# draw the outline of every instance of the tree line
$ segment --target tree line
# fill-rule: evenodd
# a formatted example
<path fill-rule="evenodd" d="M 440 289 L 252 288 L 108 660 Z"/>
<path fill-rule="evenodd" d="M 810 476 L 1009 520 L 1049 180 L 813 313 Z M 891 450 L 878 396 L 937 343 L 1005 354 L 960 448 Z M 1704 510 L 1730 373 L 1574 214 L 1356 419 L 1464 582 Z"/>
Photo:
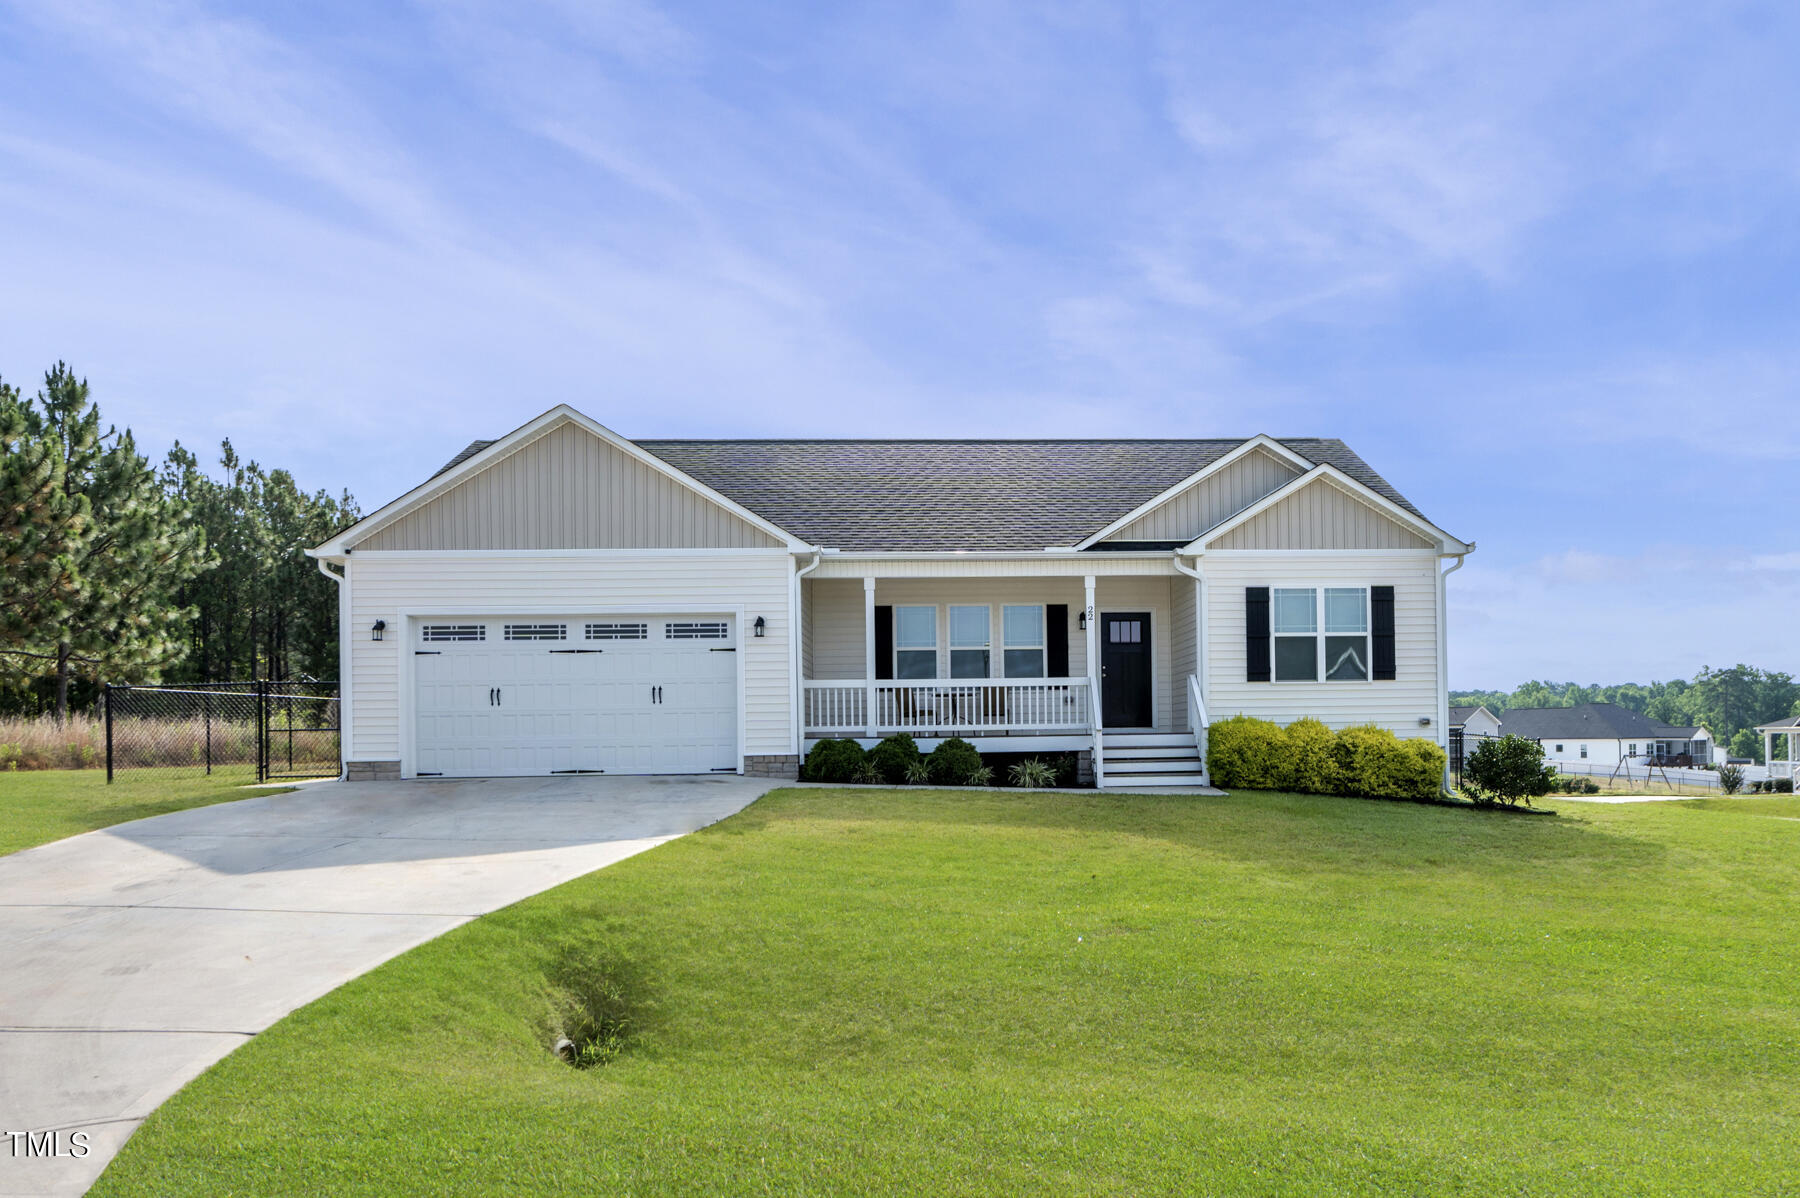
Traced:
<path fill-rule="evenodd" d="M 1509 708 L 1567 707 L 1590 703 L 1612 703 L 1673 726 L 1704 726 L 1732 756 L 1762 761 L 1763 744 L 1754 727 L 1800 713 L 1800 686 L 1790 674 L 1740 664 L 1726 669 L 1703 668 L 1692 680 L 1608 685 L 1529 681 L 1510 691 L 1451 691 L 1452 706 L 1485 706 L 1497 715 Z"/>
<path fill-rule="evenodd" d="M 177 442 L 158 470 L 139 452 L 131 432 L 105 425 L 87 382 L 59 361 L 32 396 L 0 379 L 0 714 L 56 714 L 91 704 L 103 682 L 202 682 L 337 678 L 336 588 L 301 552 L 360 517 L 352 496 L 303 491 L 289 472 L 242 460 L 228 440 L 222 444 L 218 475 L 203 469 L 197 456 Z"/>

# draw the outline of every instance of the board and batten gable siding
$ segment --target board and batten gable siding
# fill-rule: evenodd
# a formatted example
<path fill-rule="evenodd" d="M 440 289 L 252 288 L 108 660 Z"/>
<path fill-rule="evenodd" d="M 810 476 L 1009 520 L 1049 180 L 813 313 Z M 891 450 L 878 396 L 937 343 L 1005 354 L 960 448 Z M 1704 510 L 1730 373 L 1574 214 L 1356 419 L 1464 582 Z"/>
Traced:
<path fill-rule="evenodd" d="M 1299 475 L 1300 469 L 1259 448 L 1250 452 L 1143 515 L 1108 537 L 1107 541 L 1147 541 L 1190 540 L 1245 509 Z"/>
<path fill-rule="evenodd" d="M 359 552 L 351 556 L 351 617 L 352 755 L 358 761 L 397 760 L 401 756 L 403 658 L 415 649 L 400 613 L 421 610 L 469 615 L 505 615 L 517 612 L 583 613 L 606 610 L 654 615 L 671 608 L 724 613 L 744 609 L 737 642 L 743 655 L 745 746 L 747 756 L 793 753 L 790 723 L 789 582 L 791 563 L 784 553 L 529 556 L 505 554 L 437 557 Z M 380 643 L 355 633 L 385 619 L 389 633 Z M 748 627 L 760 615 L 766 620 L 765 637 L 754 638 Z"/>
<path fill-rule="evenodd" d="M 1324 478 L 1319 478 L 1206 545 L 1207 550 L 1364 550 L 1433 548 L 1433 543 Z"/>
<path fill-rule="evenodd" d="M 1425 737 L 1443 744 L 1444 730 L 1438 726 L 1436 555 L 1422 552 L 1315 554 L 1237 555 L 1205 558 L 1208 623 L 1208 709 L 1212 721 L 1243 713 L 1285 725 L 1303 717 L 1316 717 L 1334 729 L 1371 722 L 1405 737 Z M 1316 587 L 1393 585 L 1394 589 L 1396 677 L 1392 680 L 1361 682 L 1250 682 L 1246 680 L 1246 587 Z M 1419 726 L 1420 717 L 1431 717 L 1430 727 Z"/>
<path fill-rule="evenodd" d="M 575 424 L 564 424 L 525 444 L 355 544 L 358 550 L 508 550 L 673 548 L 770 548 L 782 542 L 692 489 Z"/>

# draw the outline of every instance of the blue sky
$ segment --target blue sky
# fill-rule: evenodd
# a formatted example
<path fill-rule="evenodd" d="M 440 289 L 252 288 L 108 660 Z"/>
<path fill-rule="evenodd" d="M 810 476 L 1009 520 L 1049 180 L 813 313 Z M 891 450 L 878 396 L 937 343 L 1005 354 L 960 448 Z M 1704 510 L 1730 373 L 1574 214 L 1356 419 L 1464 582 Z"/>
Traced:
<path fill-rule="evenodd" d="M 23 384 L 61 357 L 89 376 L 107 413 L 159 454 L 174 438 L 204 452 L 228 435 L 243 453 L 377 506 L 460 448 L 566 400 L 627 435 L 1157 436 L 1340 435 L 1441 524 L 1481 547 L 1452 582 L 1452 685 L 1666 678 L 1741 660 L 1800 673 L 1800 219 L 1800 5 L 1715 3 L 655 5 L 639 1 L 216 4 L 0 1 L 0 375 Z"/>

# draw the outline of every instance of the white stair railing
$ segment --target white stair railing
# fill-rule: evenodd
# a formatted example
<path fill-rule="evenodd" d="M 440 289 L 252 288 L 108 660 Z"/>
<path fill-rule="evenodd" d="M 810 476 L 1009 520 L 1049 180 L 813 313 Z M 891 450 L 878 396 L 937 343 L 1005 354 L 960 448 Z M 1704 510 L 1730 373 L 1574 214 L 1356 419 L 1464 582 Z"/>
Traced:
<path fill-rule="evenodd" d="M 1203 776 L 1209 778 L 1206 769 L 1208 730 L 1209 721 L 1197 676 L 1191 674 L 1188 678 L 1188 720 L 1190 732 L 1195 736 L 1196 746 L 1199 754 Z"/>

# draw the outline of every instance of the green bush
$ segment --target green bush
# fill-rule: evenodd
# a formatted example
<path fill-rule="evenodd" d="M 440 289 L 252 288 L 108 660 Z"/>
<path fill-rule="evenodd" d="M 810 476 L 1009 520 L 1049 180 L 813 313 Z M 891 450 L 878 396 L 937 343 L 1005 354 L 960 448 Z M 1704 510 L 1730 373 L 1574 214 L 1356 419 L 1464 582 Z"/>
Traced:
<path fill-rule="evenodd" d="M 867 762 L 888 784 L 901 784 L 908 781 L 911 766 L 923 760 L 914 740 L 909 734 L 901 733 L 886 737 L 868 753 Z"/>
<path fill-rule="evenodd" d="M 985 780 L 978 782 L 973 780 L 978 772 L 985 768 L 979 753 L 967 740 L 955 737 L 942 741 L 927 758 L 931 781 L 938 785 L 986 785 Z"/>
<path fill-rule="evenodd" d="M 1033 758 L 1016 763 L 1012 766 L 1009 774 L 1012 785 L 1023 788 L 1046 788 L 1056 785 L 1056 771 L 1053 766 L 1039 759 Z"/>
<path fill-rule="evenodd" d="M 1794 792 L 1794 782 L 1792 778 L 1780 778 L 1773 781 L 1773 792 L 1777 793 L 1790 794 Z"/>
<path fill-rule="evenodd" d="M 866 753 L 857 741 L 850 739 L 826 739 L 818 742 L 808 754 L 802 772 L 803 780 L 818 782 L 842 783 L 855 781 L 866 763 Z"/>
<path fill-rule="evenodd" d="M 1742 768 L 1729 764 L 1721 766 L 1718 770 L 1718 778 L 1721 790 L 1726 795 L 1734 795 L 1743 789 L 1745 780 Z"/>
<path fill-rule="evenodd" d="M 910 785 L 928 785 L 931 781 L 930 767 L 927 759 L 922 756 L 919 760 L 911 762 L 907 765 L 905 782 Z"/>
<path fill-rule="evenodd" d="M 1371 725 L 1361 725 L 1343 729 L 1336 737 L 1335 760 L 1338 773 L 1338 793 L 1363 797 L 1434 799 L 1441 793 L 1444 752 L 1433 743 L 1420 740 L 1401 741 L 1391 730 Z"/>
<path fill-rule="evenodd" d="M 1224 788 L 1273 790 L 1282 788 L 1287 782 L 1287 735 L 1280 725 L 1240 714 L 1215 723 L 1208 730 L 1207 768 L 1213 783 Z"/>
<path fill-rule="evenodd" d="M 1544 763 L 1542 745 L 1512 734 L 1496 739 L 1484 739 L 1465 763 L 1463 773 L 1464 787 L 1477 802 L 1486 805 L 1514 805 L 1562 788 L 1576 794 L 1575 788 L 1589 779 L 1559 778 L 1553 768 Z"/>
<path fill-rule="evenodd" d="M 1280 788 L 1299 793 L 1332 794 L 1341 793 L 1341 778 L 1335 750 L 1337 736 L 1319 720 L 1304 717 L 1286 728 L 1286 764 Z"/>

